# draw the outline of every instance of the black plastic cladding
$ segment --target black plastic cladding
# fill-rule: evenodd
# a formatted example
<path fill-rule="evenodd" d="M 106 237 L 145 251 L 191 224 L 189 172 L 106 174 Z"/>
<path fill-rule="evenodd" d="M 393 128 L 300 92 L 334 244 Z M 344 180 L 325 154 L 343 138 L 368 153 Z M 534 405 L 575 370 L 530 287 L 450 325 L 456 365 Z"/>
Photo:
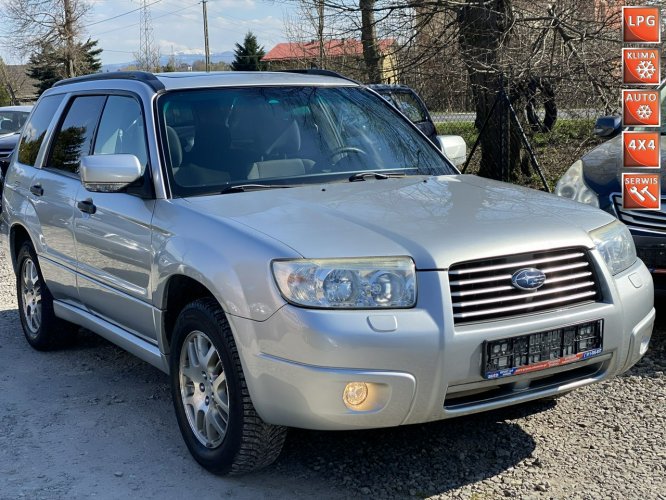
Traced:
<path fill-rule="evenodd" d="M 110 80 L 131 80 L 143 82 L 156 91 L 166 90 L 164 84 L 152 73 L 137 71 L 127 71 L 123 72 L 99 73 L 81 76 L 63 80 L 57 82 L 52 86 L 55 87 L 75 83 Z"/>

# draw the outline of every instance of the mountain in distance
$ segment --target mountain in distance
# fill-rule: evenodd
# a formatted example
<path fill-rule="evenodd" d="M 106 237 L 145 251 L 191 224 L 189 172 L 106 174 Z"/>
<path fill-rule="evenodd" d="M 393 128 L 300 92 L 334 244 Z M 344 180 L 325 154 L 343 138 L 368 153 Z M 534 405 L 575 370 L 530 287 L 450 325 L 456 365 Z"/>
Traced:
<path fill-rule="evenodd" d="M 174 53 L 177 65 L 184 63 L 190 65 L 199 60 L 204 60 L 204 53 Z M 223 51 L 225 52 L 214 53 L 210 55 L 211 63 L 223 62 L 230 64 L 235 58 L 233 51 Z M 122 63 L 106 64 L 102 66 L 102 72 L 111 72 L 120 71 L 134 63 L 131 61 Z M 160 59 L 160 64 L 164 66 L 169 62 L 170 55 L 162 55 Z"/>

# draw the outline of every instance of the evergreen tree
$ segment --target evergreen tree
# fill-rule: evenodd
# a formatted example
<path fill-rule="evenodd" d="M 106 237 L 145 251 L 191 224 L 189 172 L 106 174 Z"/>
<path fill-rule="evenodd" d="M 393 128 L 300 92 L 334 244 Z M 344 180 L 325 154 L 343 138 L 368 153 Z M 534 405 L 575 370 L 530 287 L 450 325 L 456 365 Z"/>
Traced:
<path fill-rule="evenodd" d="M 58 81 L 66 77 L 68 61 L 64 50 L 49 43 L 42 43 L 37 51 L 33 52 L 29 58 L 27 75 L 38 81 L 37 87 L 39 96 Z M 103 50 L 96 47 L 98 42 L 89 39 L 85 42 L 75 44 L 74 71 L 76 76 L 99 72 L 102 66 L 99 56 Z"/>
<path fill-rule="evenodd" d="M 231 65 L 232 70 L 237 71 L 261 71 L 265 69 L 265 63 L 261 62 L 261 60 L 265 54 L 264 46 L 259 46 L 256 36 L 252 32 L 248 32 L 245 37 L 242 45 L 237 43 L 234 52 L 235 58 Z"/>

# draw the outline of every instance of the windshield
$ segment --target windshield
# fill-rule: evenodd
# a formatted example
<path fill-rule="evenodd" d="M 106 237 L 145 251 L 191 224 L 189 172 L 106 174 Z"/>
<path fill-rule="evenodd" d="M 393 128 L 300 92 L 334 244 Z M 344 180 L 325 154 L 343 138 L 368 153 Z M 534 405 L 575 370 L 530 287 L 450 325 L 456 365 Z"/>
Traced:
<path fill-rule="evenodd" d="M 20 111 L 4 111 L 0 110 L 0 134 L 7 134 L 19 132 L 22 128 L 30 112 Z"/>
<path fill-rule="evenodd" d="M 230 186 L 242 184 L 290 185 L 348 180 L 352 174 L 367 171 L 389 171 L 398 173 L 436 175 L 458 173 L 430 143 L 380 98 L 363 88 L 355 87 L 252 87 L 248 88 L 225 88 L 168 92 L 158 99 L 159 118 L 163 126 L 163 141 L 171 186 L 175 197 L 226 191 Z"/>

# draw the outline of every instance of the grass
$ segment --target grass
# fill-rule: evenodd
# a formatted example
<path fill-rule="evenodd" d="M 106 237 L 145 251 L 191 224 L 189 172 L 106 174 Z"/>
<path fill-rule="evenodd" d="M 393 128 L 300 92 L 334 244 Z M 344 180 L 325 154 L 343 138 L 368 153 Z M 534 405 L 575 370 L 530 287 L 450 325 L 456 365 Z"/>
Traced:
<path fill-rule="evenodd" d="M 594 119 L 559 119 L 551 132 L 543 133 L 526 130 L 527 136 L 547 180 L 552 190 L 557 181 L 572 163 L 603 140 L 593 135 Z M 473 122 L 446 122 L 436 124 L 438 133 L 444 135 L 460 135 L 465 139 L 469 154 L 478 137 L 478 133 Z M 520 184 L 541 189 L 542 183 L 537 173 L 533 172 L 531 176 L 516 175 L 511 181 Z M 479 147 L 470 161 L 468 173 L 477 173 L 481 154 Z"/>

